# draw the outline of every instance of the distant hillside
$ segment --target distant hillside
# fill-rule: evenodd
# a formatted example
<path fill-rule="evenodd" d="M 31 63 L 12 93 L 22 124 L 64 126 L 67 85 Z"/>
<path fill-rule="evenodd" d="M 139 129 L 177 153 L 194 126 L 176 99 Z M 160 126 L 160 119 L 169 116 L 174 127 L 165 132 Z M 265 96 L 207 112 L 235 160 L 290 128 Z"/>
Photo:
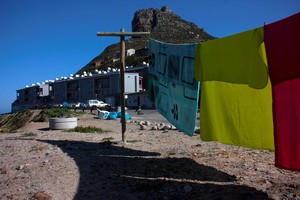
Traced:
<path fill-rule="evenodd" d="M 151 32 L 149 37 L 160 41 L 177 44 L 182 43 L 192 43 L 206 41 L 216 38 L 205 32 L 204 28 L 200 28 L 193 23 L 185 21 L 180 17 L 171 11 L 168 7 L 165 6 L 160 9 L 161 10 L 152 8 L 140 10 L 136 11 L 133 18 L 132 23 L 132 32 Z M 90 72 L 94 72 L 95 69 L 101 70 L 105 70 L 109 67 L 113 68 L 118 67 L 120 63 L 115 59 L 117 54 L 120 50 L 120 44 L 116 43 L 109 46 L 99 55 L 78 71 L 76 74 L 82 74 L 83 71 Z M 138 50 L 147 48 L 148 41 L 147 37 L 139 37 L 127 39 L 125 43 L 126 49 L 132 49 Z M 142 64 L 145 60 L 147 63 L 147 56 L 143 55 L 134 55 L 126 57 L 126 65 L 133 66 Z"/>

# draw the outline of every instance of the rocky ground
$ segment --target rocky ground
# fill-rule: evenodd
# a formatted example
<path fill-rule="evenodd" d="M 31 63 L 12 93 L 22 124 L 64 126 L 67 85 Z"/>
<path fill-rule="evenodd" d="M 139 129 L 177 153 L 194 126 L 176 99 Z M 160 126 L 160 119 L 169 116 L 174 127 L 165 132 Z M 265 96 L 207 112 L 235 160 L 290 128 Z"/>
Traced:
<path fill-rule="evenodd" d="M 87 133 L 69 132 L 61 130 L 48 130 L 49 122 L 32 122 L 19 129 L 14 133 L 0 133 L 0 200 L 27 199 L 37 199 L 42 200 L 53 199 L 57 200 L 84 199 L 96 200 L 101 199 L 214 199 L 287 199 L 300 200 L 300 173 L 281 169 L 274 167 L 274 152 L 225 145 L 215 142 L 202 142 L 198 134 L 190 137 L 177 130 L 151 130 L 153 123 L 142 130 L 137 122 L 128 122 L 126 132 L 127 142 L 123 144 L 121 136 L 121 125 L 119 120 L 100 120 L 90 113 L 78 117 L 78 126 L 93 126 L 100 127 L 108 132 L 102 133 Z"/>

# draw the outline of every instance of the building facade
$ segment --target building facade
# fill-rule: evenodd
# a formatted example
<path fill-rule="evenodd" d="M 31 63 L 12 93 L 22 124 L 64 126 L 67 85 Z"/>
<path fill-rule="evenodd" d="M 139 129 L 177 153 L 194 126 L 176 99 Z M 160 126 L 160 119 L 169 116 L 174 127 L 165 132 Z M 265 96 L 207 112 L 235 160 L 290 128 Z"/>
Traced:
<path fill-rule="evenodd" d="M 93 74 L 77 75 L 54 80 L 48 80 L 41 84 L 33 85 L 17 90 L 17 99 L 12 104 L 12 112 L 24 109 L 51 107 L 56 107 L 61 106 L 64 102 L 73 103 L 85 103 L 91 99 L 98 99 L 110 104 L 114 107 L 119 106 L 120 98 L 120 72 L 117 70 L 111 70 L 109 71 L 97 71 Z M 130 102 L 131 107 L 135 98 L 136 99 L 136 94 L 141 94 L 141 96 L 147 95 L 141 91 L 146 91 L 147 84 L 144 83 L 145 70 L 148 71 L 146 66 L 139 66 L 141 67 L 130 68 L 126 68 L 124 77 L 125 85 L 126 102 Z M 148 105 L 145 104 L 145 108 L 152 107 L 151 103 Z M 145 97 L 141 97 L 143 100 Z"/>

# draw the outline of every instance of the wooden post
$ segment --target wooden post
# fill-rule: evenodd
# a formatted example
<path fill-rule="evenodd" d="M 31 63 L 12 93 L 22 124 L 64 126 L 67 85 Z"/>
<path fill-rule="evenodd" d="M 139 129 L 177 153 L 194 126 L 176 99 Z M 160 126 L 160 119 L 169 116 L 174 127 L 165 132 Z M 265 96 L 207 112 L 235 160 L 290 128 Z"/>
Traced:
<path fill-rule="evenodd" d="M 119 36 L 120 38 L 120 44 L 121 56 L 120 61 L 121 59 L 120 74 L 120 92 L 121 114 L 122 132 L 122 141 L 125 142 L 126 142 L 126 127 L 125 108 L 125 77 L 124 79 L 125 73 L 125 36 L 137 36 L 148 35 L 151 33 L 149 32 L 125 32 L 125 30 L 123 28 L 119 31 L 121 32 L 99 32 L 98 31 L 97 36 Z"/>
<path fill-rule="evenodd" d="M 120 97 L 121 111 L 121 115 L 122 133 L 122 141 L 125 142 L 126 142 L 126 134 L 125 136 L 126 128 L 125 109 L 125 77 L 124 79 L 125 73 L 125 36 L 120 36 L 120 44 L 121 54 L 120 61 L 121 59 L 120 71 Z M 122 34 L 123 33 L 125 32 L 124 29 L 121 29 Z"/>

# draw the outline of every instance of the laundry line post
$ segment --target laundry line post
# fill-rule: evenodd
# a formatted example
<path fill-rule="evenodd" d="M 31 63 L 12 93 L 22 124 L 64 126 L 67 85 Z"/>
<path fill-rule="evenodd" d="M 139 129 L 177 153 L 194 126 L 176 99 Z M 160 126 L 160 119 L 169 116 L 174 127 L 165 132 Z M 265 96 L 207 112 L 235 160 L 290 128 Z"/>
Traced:
<path fill-rule="evenodd" d="M 150 35 L 150 32 L 125 32 L 124 28 L 120 29 L 120 32 L 97 32 L 97 36 L 119 36 L 120 38 L 120 50 L 121 54 L 120 76 L 120 93 L 121 113 L 122 133 L 122 141 L 125 142 L 126 142 L 126 128 L 125 109 L 125 77 L 124 79 L 125 73 L 125 36 L 137 36 Z"/>

